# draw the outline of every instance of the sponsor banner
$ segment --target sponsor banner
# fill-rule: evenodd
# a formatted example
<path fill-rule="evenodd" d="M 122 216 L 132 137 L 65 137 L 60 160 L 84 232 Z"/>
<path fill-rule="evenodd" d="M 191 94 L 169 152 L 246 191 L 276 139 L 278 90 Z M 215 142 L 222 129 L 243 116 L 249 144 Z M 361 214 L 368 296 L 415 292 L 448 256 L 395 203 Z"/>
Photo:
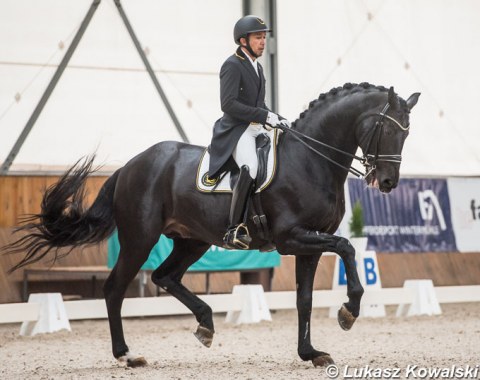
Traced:
<path fill-rule="evenodd" d="M 279 266 L 281 262 L 280 256 L 277 251 L 265 252 L 260 252 L 256 250 L 228 250 L 215 246 L 211 246 L 207 252 L 196 262 L 189 267 L 189 271 L 241 270 L 248 269 L 270 268 Z M 142 266 L 142 270 L 154 270 L 160 266 L 170 254 L 173 248 L 173 241 L 162 235 L 157 243 L 152 249 L 148 259 Z M 108 238 L 108 258 L 107 264 L 110 269 L 116 264 L 120 251 L 120 245 L 117 230 Z"/>
<path fill-rule="evenodd" d="M 455 233 L 458 250 L 464 252 L 480 252 L 480 179 L 476 178 L 451 178 L 447 180 L 449 192 L 453 227 Z"/>
<path fill-rule="evenodd" d="M 368 249 L 380 252 L 426 252 L 457 251 L 456 243 L 450 215 L 450 206 L 447 183 L 446 179 L 401 179 L 397 188 L 388 194 L 384 194 L 373 188 L 366 188 L 363 180 L 349 178 L 349 185 L 350 200 L 352 207 L 357 200 L 362 204 L 365 224 L 364 232 L 369 238 Z"/>

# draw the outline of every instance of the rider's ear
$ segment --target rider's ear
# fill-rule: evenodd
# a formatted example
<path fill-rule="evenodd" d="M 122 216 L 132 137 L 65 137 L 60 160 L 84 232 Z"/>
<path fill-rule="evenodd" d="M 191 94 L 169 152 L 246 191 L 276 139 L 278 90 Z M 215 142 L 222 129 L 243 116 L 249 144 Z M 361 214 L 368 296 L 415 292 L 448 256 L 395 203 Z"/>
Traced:
<path fill-rule="evenodd" d="M 408 109 L 411 110 L 416 104 L 420 95 L 420 93 L 414 93 L 408 98 L 406 102 L 407 104 Z"/>
<path fill-rule="evenodd" d="M 394 86 L 390 87 L 388 94 L 388 102 L 391 108 L 394 109 L 399 109 L 400 105 L 399 99 L 397 95 L 396 95 L 394 91 Z"/>

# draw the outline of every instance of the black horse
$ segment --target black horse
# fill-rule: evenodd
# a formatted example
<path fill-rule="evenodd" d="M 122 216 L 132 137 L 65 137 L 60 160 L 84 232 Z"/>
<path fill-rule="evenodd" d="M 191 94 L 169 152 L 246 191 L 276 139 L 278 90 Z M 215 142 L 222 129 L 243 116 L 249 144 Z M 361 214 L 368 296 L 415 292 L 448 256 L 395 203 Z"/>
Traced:
<path fill-rule="evenodd" d="M 137 273 L 162 233 L 173 240 L 174 247 L 170 255 L 152 274 L 152 281 L 175 297 L 192 311 L 199 323 L 195 336 L 206 346 L 211 346 L 214 330 L 211 308 L 181 284 L 181 280 L 188 267 L 201 258 L 211 245 L 223 246 L 222 239 L 226 228 L 231 194 L 207 194 L 197 191 L 195 183 L 197 165 L 205 148 L 177 142 L 160 142 L 135 157 L 108 179 L 91 207 L 83 208 L 85 179 L 92 171 L 92 158 L 71 168 L 62 179 L 45 193 L 42 203 L 42 212 L 20 228 L 28 233 L 9 247 L 10 252 L 26 251 L 26 255 L 12 270 L 39 260 L 52 250 L 59 256 L 58 248 L 97 243 L 108 237 L 116 226 L 121 247 L 118 260 L 104 286 L 114 357 L 132 366 L 145 365 L 145 358 L 131 353 L 124 339 L 121 315 L 121 307 L 127 287 Z M 270 186 L 261 193 L 261 203 L 270 223 L 272 241 L 279 253 L 296 256 L 297 305 L 299 322 L 298 335 L 298 353 L 302 360 L 311 360 L 316 367 L 334 363 L 328 354 L 314 349 L 310 340 L 313 281 L 319 259 L 324 251 L 336 252 L 343 260 L 346 268 L 348 302 L 339 309 L 338 321 L 343 329 L 348 330 L 358 316 L 363 292 L 355 266 L 355 251 L 347 239 L 333 235 L 344 214 L 344 183 L 358 146 L 362 148 L 364 155 L 362 160 L 368 171 L 366 182 L 388 194 L 398 183 L 402 148 L 409 131 L 409 113 L 421 94 L 415 93 L 406 101 L 397 96 L 393 90 L 362 83 L 345 85 L 320 96 L 281 137 L 279 144 L 277 174 Z M 250 249 L 259 249 L 267 244 L 256 233 L 250 220 L 248 226 L 253 238 Z"/>

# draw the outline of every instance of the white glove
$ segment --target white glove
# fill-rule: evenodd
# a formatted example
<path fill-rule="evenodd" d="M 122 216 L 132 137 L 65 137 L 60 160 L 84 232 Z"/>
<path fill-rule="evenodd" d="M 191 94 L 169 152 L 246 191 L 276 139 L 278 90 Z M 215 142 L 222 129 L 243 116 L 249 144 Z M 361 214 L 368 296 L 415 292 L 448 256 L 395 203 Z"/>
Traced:
<path fill-rule="evenodd" d="M 276 114 L 272 112 L 268 112 L 266 123 L 264 126 L 265 129 L 269 131 L 280 126 L 282 126 L 290 128 L 290 122 L 277 114 Z"/>
<path fill-rule="evenodd" d="M 268 112 L 266 123 L 264 126 L 265 129 L 269 131 L 278 126 L 280 122 L 279 116 L 276 114 L 272 112 Z"/>
<path fill-rule="evenodd" d="M 291 128 L 291 124 L 290 121 L 289 121 L 286 119 L 281 119 L 280 122 L 281 125 L 288 128 Z"/>

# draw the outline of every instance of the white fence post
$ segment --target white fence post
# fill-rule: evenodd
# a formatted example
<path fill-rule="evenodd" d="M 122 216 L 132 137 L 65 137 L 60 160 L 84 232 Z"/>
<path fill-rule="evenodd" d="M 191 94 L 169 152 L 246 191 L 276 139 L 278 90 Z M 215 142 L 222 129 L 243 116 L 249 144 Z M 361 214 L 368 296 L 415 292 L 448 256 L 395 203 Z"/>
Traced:
<path fill-rule="evenodd" d="M 20 331 L 20 335 L 31 336 L 41 333 L 49 333 L 64 329 L 71 331 L 70 325 L 64 306 L 62 297 L 60 293 L 33 293 L 35 294 L 30 294 L 28 302 L 40 304 L 39 316 L 37 321 L 23 321 Z"/>
<path fill-rule="evenodd" d="M 435 291 L 432 280 L 428 279 L 423 280 L 406 280 L 404 283 L 404 288 L 413 289 L 414 291 L 414 298 L 412 304 L 400 304 L 397 309 L 396 313 L 397 317 L 404 316 L 427 315 L 438 315 L 442 313 Z"/>
<path fill-rule="evenodd" d="M 241 324 L 242 323 L 257 323 L 263 320 L 271 321 L 272 320 L 269 308 L 267 304 L 264 291 L 262 285 L 235 285 L 231 294 L 239 294 L 243 296 L 242 308 L 238 311 L 231 311 L 227 312 L 225 321 L 229 323 Z"/>

